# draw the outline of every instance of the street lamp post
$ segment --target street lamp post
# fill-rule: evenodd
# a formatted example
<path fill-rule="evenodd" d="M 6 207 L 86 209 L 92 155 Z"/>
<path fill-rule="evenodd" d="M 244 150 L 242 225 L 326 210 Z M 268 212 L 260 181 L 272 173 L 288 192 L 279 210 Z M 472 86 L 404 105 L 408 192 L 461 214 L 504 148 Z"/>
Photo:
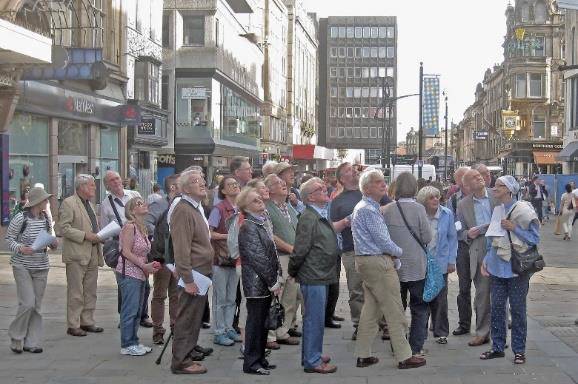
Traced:
<path fill-rule="evenodd" d="M 445 121 L 445 137 L 444 156 L 444 181 L 447 181 L 448 176 L 447 169 L 448 146 L 448 98 L 446 93 L 444 90 L 443 94 L 445 97 L 445 117 L 444 115 Z"/>
<path fill-rule="evenodd" d="M 423 144 L 422 140 L 423 136 L 423 75 L 424 77 L 423 70 L 423 62 L 420 62 L 419 79 L 419 120 L 418 143 L 418 178 L 422 178 L 423 158 L 422 160 L 423 148 Z"/>

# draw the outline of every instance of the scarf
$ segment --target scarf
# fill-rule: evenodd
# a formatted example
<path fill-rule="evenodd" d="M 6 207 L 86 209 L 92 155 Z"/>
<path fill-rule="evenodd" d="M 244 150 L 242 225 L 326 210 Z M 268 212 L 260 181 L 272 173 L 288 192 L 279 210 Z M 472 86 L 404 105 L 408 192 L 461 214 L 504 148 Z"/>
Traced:
<path fill-rule="evenodd" d="M 512 205 L 508 213 L 511 213 L 510 220 L 515 224 L 526 230 L 529 228 L 530 223 L 534 220 L 538 220 L 537 214 L 531 204 L 525 201 L 518 201 Z M 493 237 L 491 245 L 495 248 L 498 256 L 504 261 L 509 262 L 511 258 L 511 249 L 510 242 L 507 235 L 500 237 Z M 513 245 L 516 251 L 522 253 L 528 250 L 529 246 L 517 237 L 512 230 L 510 234 Z"/>

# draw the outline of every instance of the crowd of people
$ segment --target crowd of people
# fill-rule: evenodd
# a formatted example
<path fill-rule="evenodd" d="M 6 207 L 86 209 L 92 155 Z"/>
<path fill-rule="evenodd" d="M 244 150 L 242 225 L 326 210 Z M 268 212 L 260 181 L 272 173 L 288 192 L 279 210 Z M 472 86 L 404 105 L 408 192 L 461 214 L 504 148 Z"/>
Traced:
<path fill-rule="evenodd" d="M 102 240 L 96 233 L 115 220 L 122 228 L 117 240 L 119 256 L 114 268 L 118 287 L 118 303 L 121 355 L 142 356 L 153 350 L 138 339 L 139 326 L 153 327 L 153 344 L 168 344 L 167 327 L 173 337 L 171 371 L 176 374 L 201 374 L 208 371 L 202 363 L 214 350 L 198 344 L 200 329 L 212 326 L 214 344 L 224 348 L 239 344 L 245 374 L 269 375 L 276 366 L 270 362 L 272 350 L 301 344 L 304 372 L 326 374 L 338 370 L 322 347 L 325 328 L 341 328 L 343 319 L 335 313 L 342 265 L 345 271 L 357 367 L 363 368 L 380 362 L 371 351 L 376 335 L 391 342 L 398 369 L 418 368 L 426 364 L 427 351 L 422 348 L 431 330 L 436 343 L 448 344 L 449 330 L 447 276 L 457 271 L 459 287 L 457 299 L 459 321 L 452 336 L 475 334 L 467 345 L 474 347 L 491 343 L 491 348 L 479 356 L 483 360 L 505 357 L 507 325 L 511 323 L 511 344 L 515 364 L 525 364 L 526 302 L 531 274 L 515 274 L 511 264 L 511 249 L 522 252 L 540 242 L 541 207 L 534 202 L 545 193 L 539 186 L 530 189 L 531 203 L 519 198 L 521 185 L 513 176 L 503 176 L 493 180 L 485 164 L 455 170 L 454 183 L 448 190 L 435 183 L 418 180 L 410 173 L 402 173 L 388 186 L 380 169 L 361 170 L 346 161 L 336 169 L 336 183 L 311 176 L 303 177 L 297 190 L 294 167 L 287 163 L 268 162 L 257 179 L 247 158 L 237 157 L 230 162 L 230 173 L 216 178 L 214 186 L 207 186 L 202 168 L 194 166 L 165 179 L 164 198 L 157 187 L 154 196 L 145 201 L 138 192 L 124 189 L 119 173 L 108 171 L 104 180 L 109 194 L 100 204 L 99 216 L 93 203 L 96 187 L 92 175 L 77 175 L 75 182 L 76 193 L 62 202 L 55 231 L 63 238 L 46 248 L 61 247 L 67 282 L 67 334 L 77 337 L 104 331 L 95 321 L 98 269 L 104 265 Z M 41 306 L 49 268 L 47 249 L 36 250 L 30 248 L 42 230 L 52 231 L 53 222 L 45 213 L 50 195 L 41 187 L 31 188 L 25 208 L 12 219 L 5 238 L 13 253 L 11 261 L 18 294 L 19 309 L 9 331 L 12 352 L 42 353 L 42 323 Z M 443 277 L 444 287 L 431 299 L 426 299 L 430 257 Z M 567 235 L 576 202 L 569 185 L 560 210 Z M 486 235 L 495 207 L 502 205 L 507 216 L 498 223 L 508 236 Z M 165 325 L 165 302 L 168 297 L 169 323 Z M 205 278 L 211 278 L 212 290 L 207 292 Z M 149 316 L 150 274 L 153 281 Z M 475 289 L 472 311 L 471 284 Z M 285 316 L 278 317 L 281 306 Z"/>

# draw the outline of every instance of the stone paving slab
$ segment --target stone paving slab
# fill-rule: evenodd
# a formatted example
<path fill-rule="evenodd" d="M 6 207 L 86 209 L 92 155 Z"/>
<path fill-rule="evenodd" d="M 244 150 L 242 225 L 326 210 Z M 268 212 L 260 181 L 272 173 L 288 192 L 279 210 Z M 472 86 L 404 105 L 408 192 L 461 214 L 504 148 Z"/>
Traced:
<path fill-rule="evenodd" d="M 431 336 L 424 346 L 428 351 L 426 368 L 404 371 L 397 370 L 389 344 L 376 337 L 374 349 L 381 363 L 364 369 L 356 368 L 353 355 L 354 343 L 350 339 L 353 328 L 349 321 L 343 322 L 343 329 L 326 329 L 324 348 L 339 368 L 336 374 L 323 376 L 304 373 L 300 366 L 301 350 L 299 346 L 282 346 L 281 351 L 274 351 L 270 360 L 279 366 L 269 378 L 242 374 L 242 360 L 238 359 L 238 344 L 234 347 L 216 347 L 212 343 L 212 333 L 204 329 L 201 334 L 201 345 L 215 347 L 215 354 L 204 361 L 210 373 L 195 377 L 172 375 L 169 370 L 170 347 L 160 367 L 153 363 L 161 349 L 156 345 L 152 354 L 142 357 L 121 356 L 116 308 L 116 285 L 112 272 L 104 267 L 100 272 L 96 320 L 106 331 L 102 334 L 90 334 L 82 339 L 66 336 L 64 318 L 66 301 L 64 268 L 58 255 L 51 255 L 51 268 L 43 309 L 45 324 L 45 353 L 38 355 L 15 355 L 8 350 L 7 328 L 16 310 L 15 288 L 11 270 L 5 255 L 0 255 L 0 339 L 4 341 L 0 350 L 0 384 L 63 384 L 140 383 L 267 384 L 271 383 L 344 384 L 421 383 L 425 384 L 530 383 L 578 383 L 578 329 L 573 322 L 578 310 L 578 255 L 570 255 L 569 244 L 559 241 L 556 237 L 544 234 L 543 247 L 549 267 L 532 278 L 528 307 L 529 317 L 528 322 L 527 365 L 515 366 L 511 350 L 506 351 L 506 358 L 482 362 L 478 355 L 490 346 L 472 348 L 467 346 L 468 336 L 450 337 L 447 345 L 437 345 Z M 457 276 L 451 274 L 449 296 L 450 327 L 452 330 L 457 322 L 456 296 L 457 292 Z M 343 275 L 337 313 L 348 319 L 347 290 Z M 151 345 L 152 330 L 140 328 L 139 334 L 143 343 Z"/>

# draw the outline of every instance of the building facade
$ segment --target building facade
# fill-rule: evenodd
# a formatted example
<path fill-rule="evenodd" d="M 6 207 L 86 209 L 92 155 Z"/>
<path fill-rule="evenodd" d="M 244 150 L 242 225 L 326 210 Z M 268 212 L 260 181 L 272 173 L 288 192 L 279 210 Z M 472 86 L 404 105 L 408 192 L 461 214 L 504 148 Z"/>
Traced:
<path fill-rule="evenodd" d="M 320 119 L 319 140 L 321 144 L 331 148 L 354 148 L 365 149 L 366 163 L 371 164 L 379 163 L 384 145 L 394 150 L 397 140 L 396 101 L 387 101 L 388 97 L 394 100 L 397 95 L 397 26 L 396 17 L 369 16 L 367 17 L 331 17 L 320 20 Z M 391 127 L 384 137 L 383 125 Z"/>
<path fill-rule="evenodd" d="M 260 37 L 262 32 L 263 14 L 255 12 L 263 9 L 246 0 L 173 0 L 164 2 L 163 25 L 163 86 L 167 91 L 167 99 L 163 101 L 169 108 L 169 132 L 174 132 L 175 167 L 177 172 L 191 165 L 198 165 L 204 168 L 209 178 L 218 170 L 228 169 L 230 158 L 237 155 L 250 157 L 254 165 L 260 164 L 260 139 L 262 135 L 261 111 L 263 99 L 262 75 L 263 53 Z"/>

